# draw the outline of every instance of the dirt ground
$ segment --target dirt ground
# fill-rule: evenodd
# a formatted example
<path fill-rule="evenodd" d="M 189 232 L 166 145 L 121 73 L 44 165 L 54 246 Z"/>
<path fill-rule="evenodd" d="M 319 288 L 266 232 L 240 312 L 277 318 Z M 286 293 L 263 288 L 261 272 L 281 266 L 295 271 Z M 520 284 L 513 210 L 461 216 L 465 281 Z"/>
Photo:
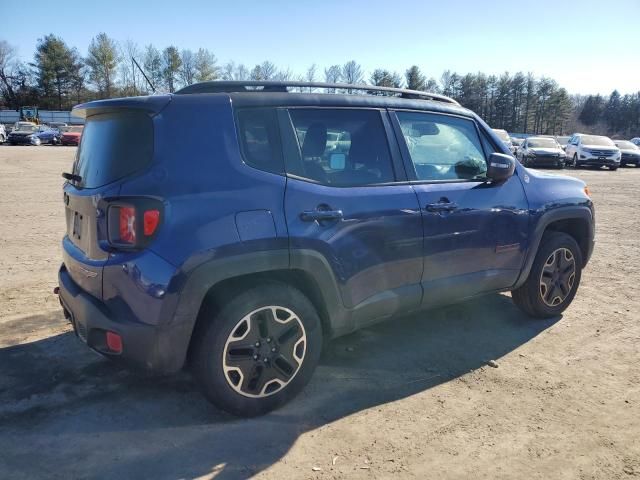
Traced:
<path fill-rule="evenodd" d="M 60 241 L 64 228 L 60 173 L 71 167 L 73 147 L 0 147 L 0 478 L 143 478 L 164 479 L 193 478 L 332 478 L 621 479 L 640 477 L 640 296 L 634 289 L 640 284 L 640 168 L 609 171 L 566 171 L 589 182 L 597 210 L 597 246 L 574 303 L 561 318 L 548 321 L 529 321 L 513 306 L 508 295 L 491 295 L 483 299 L 388 322 L 332 342 L 310 384 L 294 402 L 268 416 L 249 420 L 236 419 L 211 407 L 198 392 L 187 373 L 165 378 L 142 378 L 114 365 L 91 352 L 75 338 L 52 293 L 60 260 Z M 495 359 L 497 369 L 486 365 Z"/>

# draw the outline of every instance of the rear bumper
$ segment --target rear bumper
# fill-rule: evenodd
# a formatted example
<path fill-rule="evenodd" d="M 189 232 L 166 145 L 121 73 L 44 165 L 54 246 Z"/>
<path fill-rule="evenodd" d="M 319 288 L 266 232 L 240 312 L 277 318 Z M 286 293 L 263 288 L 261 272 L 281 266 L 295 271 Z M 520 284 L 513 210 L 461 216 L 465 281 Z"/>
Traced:
<path fill-rule="evenodd" d="M 67 139 L 63 138 L 59 141 L 61 141 L 62 145 L 73 145 L 77 146 L 79 144 L 79 140 L 73 139 Z"/>
<path fill-rule="evenodd" d="M 564 165 L 566 161 L 566 157 L 553 157 L 537 156 L 535 157 L 527 157 L 526 162 L 528 166 L 555 166 Z"/>
<path fill-rule="evenodd" d="M 63 264 L 59 271 L 59 298 L 66 316 L 73 324 L 76 335 L 90 348 L 108 357 L 121 362 L 133 368 L 156 374 L 172 373 L 181 369 L 185 359 L 185 349 L 188 344 L 191 332 L 190 327 L 187 323 L 158 326 L 146 324 L 129 319 L 115 318 L 104 303 L 82 290 L 74 281 Z M 106 343 L 106 331 L 117 333 L 122 337 L 122 353 L 111 353 Z"/>

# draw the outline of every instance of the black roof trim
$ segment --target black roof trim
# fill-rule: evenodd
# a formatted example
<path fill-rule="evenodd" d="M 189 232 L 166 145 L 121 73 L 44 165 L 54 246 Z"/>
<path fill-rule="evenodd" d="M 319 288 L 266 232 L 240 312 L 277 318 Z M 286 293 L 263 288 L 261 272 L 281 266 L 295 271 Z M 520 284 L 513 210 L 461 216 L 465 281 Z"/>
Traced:
<path fill-rule="evenodd" d="M 322 88 L 332 90 L 360 91 L 372 94 L 377 92 L 396 95 L 402 98 L 431 100 L 456 105 L 460 104 L 451 98 L 440 94 L 414 90 L 367 85 L 359 85 L 340 83 L 308 82 L 294 81 L 209 81 L 193 84 L 185 87 L 174 93 L 179 94 L 220 93 L 251 92 L 274 92 L 287 93 L 289 88 Z"/>

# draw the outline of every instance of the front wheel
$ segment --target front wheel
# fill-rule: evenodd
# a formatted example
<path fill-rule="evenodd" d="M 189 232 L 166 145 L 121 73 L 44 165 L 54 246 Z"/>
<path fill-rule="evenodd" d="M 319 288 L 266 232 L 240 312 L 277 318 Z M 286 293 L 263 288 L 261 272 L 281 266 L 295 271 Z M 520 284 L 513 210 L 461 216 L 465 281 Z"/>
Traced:
<path fill-rule="evenodd" d="M 611 166 L 608 168 L 612 171 L 616 171 L 618 168 L 618 166 Z"/>
<path fill-rule="evenodd" d="M 517 289 L 512 291 L 512 298 L 515 304 L 529 316 L 537 318 L 549 318 L 560 314 L 570 305 L 577 291 L 580 281 L 583 262 L 581 250 L 574 238 L 567 234 L 560 232 L 549 232 L 544 234 L 528 277 L 524 284 Z"/>
<path fill-rule="evenodd" d="M 235 415 L 248 417 L 264 414 L 282 405 L 297 395 L 308 382 L 319 361 L 322 345 L 322 331 L 319 317 L 313 305 L 304 294 L 290 285 L 279 283 L 267 283 L 256 286 L 236 295 L 214 314 L 207 313 L 208 307 L 204 308 L 203 316 L 204 327 L 197 330 L 194 358 L 194 373 L 206 397 L 216 406 Z"/>

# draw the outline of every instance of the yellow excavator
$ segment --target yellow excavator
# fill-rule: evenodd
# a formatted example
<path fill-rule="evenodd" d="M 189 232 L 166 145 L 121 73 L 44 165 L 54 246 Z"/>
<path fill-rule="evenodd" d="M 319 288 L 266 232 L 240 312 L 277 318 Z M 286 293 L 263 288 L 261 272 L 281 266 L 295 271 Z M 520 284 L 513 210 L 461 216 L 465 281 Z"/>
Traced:
<path fill-rule="evenodd" d="M 38 124 L 40 123 L 39 118 L 39 111 L 37 106 L 22 106 L 18 108 L 19 113 L 19 117 L 20 121 L 31 122 Z"/>

